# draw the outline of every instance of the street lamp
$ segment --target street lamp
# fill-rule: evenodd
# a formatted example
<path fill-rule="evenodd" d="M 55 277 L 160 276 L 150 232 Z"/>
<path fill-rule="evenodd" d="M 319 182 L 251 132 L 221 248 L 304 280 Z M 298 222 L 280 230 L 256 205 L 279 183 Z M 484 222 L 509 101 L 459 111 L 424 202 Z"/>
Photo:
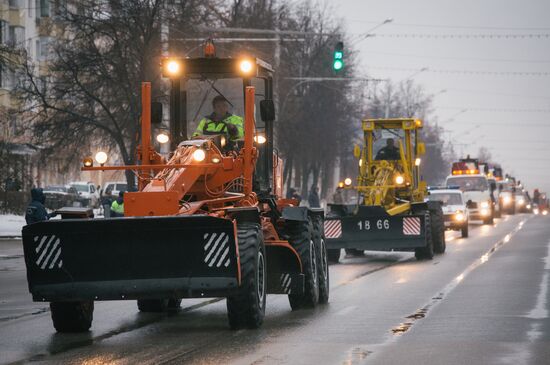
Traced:
<path fill-rule="evenodd" d="M 372 36 L 373 36 L 372 32 L 377 29 L 384 25 L 392 22 L 393 20 L 393 18 L 387 18 L 382 22 L 378 24 L 361 35 L 359 35 L 357 40 L 353 42 L 353 45 L 355 45 L 360 42 Z"/>
<path fill-rule="evenodd" d="M 421 70 L 416 71 L 407 78 L 406 79 L 406 80 L 410 80 L 414 78 L 416 76 L 421 73 L 429 70 L 429 68 L 428 67 L 424 67 L 420 69 Z"/>

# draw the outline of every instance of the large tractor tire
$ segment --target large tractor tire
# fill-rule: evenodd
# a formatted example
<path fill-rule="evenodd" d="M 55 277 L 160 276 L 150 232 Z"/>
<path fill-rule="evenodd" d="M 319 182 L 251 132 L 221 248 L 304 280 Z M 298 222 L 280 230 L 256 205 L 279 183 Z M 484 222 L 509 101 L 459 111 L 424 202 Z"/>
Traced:
<path fill-rule="evenodd" d="M 327 249 L 327 254 L 329 263 L 338 263 L 339 261 L 340 256 L 341 252 L 341 249 Z"/>
<path fill-rule="evenodd" d="M 303 308 L 311 308 L 315 307 L 319 300 L 319 290 L 317 249 L 314 241 L 312 235 L 313 226 L 311 222 L 292 221 L 288 221 L 285 228 L 289 238 L 289 242 L 299 255 L 301 260 L 305 284 L 303 293 L 289 293 L 289 302 L 292 310 L 297 310 Z"/>
<path fill-rule="evenodd" d="M 227 298 L 227 307 L 230 329 L 248 328 L 252 329 L 260 327 L 263 322 L 265 311 L 267 291 L 267 267 L 265 249 L 261 228 L 259 224 L 255 223 L 242 223 L 237 226 L 238 234 L 238 240 L 241 271 L 241 286 L 237 294 Z"/>
<path fill-rule="evenodd" d="M 317 259 L 319 290 L 319 297 L 318 301 L 321 305 L 327 303 L 329 298 L 329 269 L 328 260 L 325 237 L 324 236 L 324 222 L 322 217 L 313 217 L 313 240 L 317 248 Z"/>
<path fill-rule="evenodd" d="M 346 256 L 347 255 L 353 257 L 363 257 L 364 255 L 364 251 L 356 249 L 345 249 Z"/>
<path fill-rule="evenodd" d="M 434 254 L 433 238 L 431 228 L 430 214 L 426 212 L 425 217 L 425 232 L 427 244 L 425 247 L 420 247 L 415 249 L 415 256 L 417 260 L 430 260 L 433 258 Z"/>
<path fill-rule="evenodd" d="M 433 249 L 436 254 L 440 254 L 444 253 L 446 249 L 445 234 L 445 229 L 444 216 L 443 212 L 441 208 L 437 209 L 430 210 L 430 217 L 432 236 L 433 245 Z"/>
<path fill-rule="evenodd" d="M 65 333 L 85 332 L 89 330 L 93 321 L 94 301 L 80 301 L 78 302 L 51 302 L 50 305 L 51 315 L 54 327 L 58 332 Z"/>

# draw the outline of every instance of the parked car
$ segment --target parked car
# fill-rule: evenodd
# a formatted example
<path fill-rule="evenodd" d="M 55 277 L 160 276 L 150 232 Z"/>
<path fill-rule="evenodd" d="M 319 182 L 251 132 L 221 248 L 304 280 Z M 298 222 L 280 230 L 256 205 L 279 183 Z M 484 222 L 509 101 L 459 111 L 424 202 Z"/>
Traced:
<path fill-rule="evenodd" d="M 101 195 L 105 194 L 108 189 L 110 189 L 112 195 L 114 196 L 118 196 L 119 192 L 125 192 L 128 190 L 127 187 L 127 182 L 125 181 L 117 181 L 115 182 L 106 182 L 103 186 L 101 191 Z"/>
<path fill-rule="evenodd" d="M 77 191 L 79 199 L 83 206 L 95 208 L 99 207 L 100 200 L 100 196 L 95 186 L 92 182 L 71 182 L 69 185 Z"/>
<path fill-rule="evenodd" d="M 45 197 L 45 206 L 49 209 L 54 210 L 59 209 L 63 207 L 79 205 L 79 197 L 77 192 L 75 188 L 73 187 L 62 185 L 49 185 L 51 186 L 46 186 L 43 190 Z"/>
<path fill-rule="evenodd" d="M 461 231 L 461 236 L 464 238 L 468 237 L 469 231 L 469 212 L 467 208 L 463 193 L 457 189 L 431 189 L 428 198 L 428 200 L 441 202 L 444 215 L 444 221 L 446 230 L 457 230 Z"/>

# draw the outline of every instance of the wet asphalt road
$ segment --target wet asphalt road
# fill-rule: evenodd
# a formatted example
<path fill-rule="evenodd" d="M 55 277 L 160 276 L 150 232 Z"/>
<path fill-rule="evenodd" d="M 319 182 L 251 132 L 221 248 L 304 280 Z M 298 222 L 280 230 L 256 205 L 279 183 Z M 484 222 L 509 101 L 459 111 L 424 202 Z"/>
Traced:
<path fill-rule="evenodd" d="M 331 296 L 329 304 L 315 309 L 291 312 L 286 296 L 269 296 L 264 326 L 258 330 L 229 331 L 224 300 L 184 300 L 181 312 L 163 315 L 138 313 L 135 302 L 97 302 L 92 330 L 85 334 L 56 334 L 52 326 L 46 304 L 32 302 L 27 291 L 24 265 L 20 241 L 0 241 L 0 363 L 171 364 L 186 363 L 209 364 L 355 364 L 550 364 L 550 217 L 517 215 L 498 220 L 494 226 L 472 226 L 469 239 L 462 239 L 454 232 L 447 233 L 447 252 L 431 261 L 417 262 L 410 253 L 369 253 L 363 258 L 343 259 L 339 265 L 331 265 Z"/>

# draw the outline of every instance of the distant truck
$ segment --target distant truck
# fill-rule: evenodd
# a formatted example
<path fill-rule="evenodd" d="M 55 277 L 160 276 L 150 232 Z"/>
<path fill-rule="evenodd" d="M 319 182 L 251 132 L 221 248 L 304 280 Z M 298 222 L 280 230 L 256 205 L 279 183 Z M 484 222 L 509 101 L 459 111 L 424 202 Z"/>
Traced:
<path fill-rule="evenodd" d="M 94 184 L 91 182 L 71 182 L 69 185 L 77 191 L 79 199 L 84 207 L 88 207 L 95 208 L 99 207 L 100 203 L 100 195 Z"/>
<path fill-rule="evenodd" d="M 446 186 L 460 189 L 463 192 L 466 203 L 468 209 L 469 219 L 474 220 L 482 220 L 484 224 L 493 224 L 494 220 L 494 214 L 493 203 L 491 196 L 497 186 L 490 184 L 485 174 L 480 172 L 477 160 L 473 159 L 464 159 L 452 164 L 451 175 L 446 178 Z"/>

